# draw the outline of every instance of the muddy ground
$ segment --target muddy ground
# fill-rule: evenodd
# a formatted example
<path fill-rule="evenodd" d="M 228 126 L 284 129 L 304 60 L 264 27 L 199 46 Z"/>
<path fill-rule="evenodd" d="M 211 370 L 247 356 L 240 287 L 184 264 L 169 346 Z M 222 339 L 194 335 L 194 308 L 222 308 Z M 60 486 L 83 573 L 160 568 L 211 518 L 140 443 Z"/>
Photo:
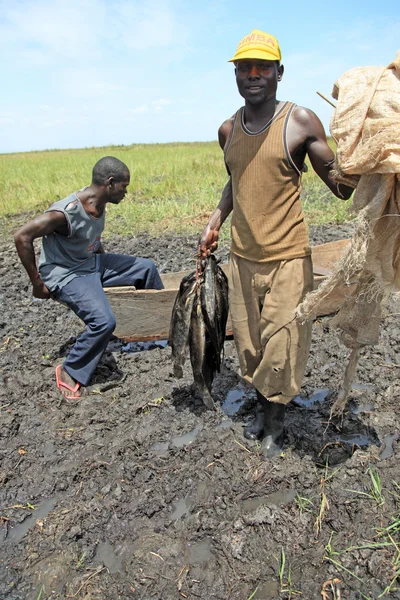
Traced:
<path fill-rule="evenodd" d="M 262 461 L 256 444 L 243 439 L 242 430 L 254 406 L 254 392 L 241 381 L 233 341 L 226 342 L 224 367 L 213 388 L 219 406 L 216 412 L 205 411 L 191 392 L 191 369 L 187 366 L 183 380 L 173 379 L 168 347 L 163 344 L 129 345 L 113 339 L 91 386 L 78 404 L 64 402 L 55 386 L 54 371 L 82 327 L 69 311 L 55 302 L 32 301 L 28 280 L 17 258 L 10 236 L 1 241 L 0 276 L 0 437 L 0 597 L 9 600 L 43 600 L 47 598 L 169 600 L 181 599 L 261 600 L 293 598 L 314 599 L 400 598 L 396 577 L 400 567 L 399 540 L 400 475 L 398 465 L 400 425 L 399 386 L 400 350 L 400 301 L 390 302 L 379 345 L 363 351 L 350 403 L 342 423 L 328 424 L 329 410 L 340 385 L 348 354 L 325 317 L 314 324 L 312 349 L 301 396 L 289 406 L 284 453 L 272 461 Z M 191 268 L 196 238 L 140 238 L 107 240 L 106 249 L 151 257 L 164 272 Z M 349 227 L 323 227 L 311 232 L 314 244 L 348 236 Z M 217 251 L 225 259 L 227 247 Z"/>

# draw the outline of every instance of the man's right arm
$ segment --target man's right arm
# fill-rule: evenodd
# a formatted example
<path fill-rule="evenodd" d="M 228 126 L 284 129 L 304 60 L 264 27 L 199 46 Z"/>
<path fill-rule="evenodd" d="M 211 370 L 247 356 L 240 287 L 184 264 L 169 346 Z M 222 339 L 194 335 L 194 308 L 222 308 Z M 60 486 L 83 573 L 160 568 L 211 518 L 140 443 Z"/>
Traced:
<path fill-rule="evenodd" d="M 221 199 L 216 209 L 212 214 L 200 238 L 199 244 L 201 257 L 205 258 L 217 249 L 218 245 L 219 232 L 220 228 L 233 209 L 232 181 L 230 177 L 223 190 Z M 223 151 L 230 136 L 233 123 L 232 118 L 224 122 L 221 126 L 218 132 L 219 143 Z"/>
<path fill-rule="evenodd" d="M 57 231 L 60 233 L 67 233 L 67 226 L 66 219 L 63 213 L 56 211 L 51 211 L 40 216 L 34 219 L 23 226 L 15 233 L 14 237 L 15 243 L 19 257 L 32 283 L 33 289 L 33 296 L 38 298 L 47 299 L 51 297 L 51 293 L 41 279 L 36 263 L 33 240 L 48 235 Z"/>

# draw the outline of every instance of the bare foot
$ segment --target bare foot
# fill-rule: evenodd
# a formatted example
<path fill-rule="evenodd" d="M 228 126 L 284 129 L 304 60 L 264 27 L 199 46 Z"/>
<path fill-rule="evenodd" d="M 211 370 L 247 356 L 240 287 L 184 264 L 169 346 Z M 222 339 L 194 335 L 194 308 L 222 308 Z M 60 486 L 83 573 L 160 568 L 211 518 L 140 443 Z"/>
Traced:
<path fill-rule="evenodd" d="M 81 384 L 73 379 L 63 368 L 61 364 L 56 367 L 56 378 L 57 386 L 60 391 L 67 400 L 79 400 L 82 394 L 80 390 Z"/>

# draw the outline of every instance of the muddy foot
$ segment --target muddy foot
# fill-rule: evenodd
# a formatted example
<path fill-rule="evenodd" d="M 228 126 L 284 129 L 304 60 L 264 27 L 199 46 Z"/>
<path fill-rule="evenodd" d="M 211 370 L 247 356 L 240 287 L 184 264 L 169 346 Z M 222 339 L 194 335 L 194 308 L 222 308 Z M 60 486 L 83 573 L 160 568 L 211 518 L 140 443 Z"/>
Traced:
<path fill-rule="evenodd" d="M 61 365 L 56 366 L 56 379 L 57 387 L 63 395 L 67 400 L 79 400 L 82 394 L 80 390 L 81 384 L 77 382 L 65 371 Z"/>

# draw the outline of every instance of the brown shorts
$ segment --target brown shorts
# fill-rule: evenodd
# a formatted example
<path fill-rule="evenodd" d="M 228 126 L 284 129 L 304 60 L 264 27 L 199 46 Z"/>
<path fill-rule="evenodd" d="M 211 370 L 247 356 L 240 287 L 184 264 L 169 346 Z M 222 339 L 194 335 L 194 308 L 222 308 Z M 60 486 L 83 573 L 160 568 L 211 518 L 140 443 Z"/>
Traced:
<path fill-rule="evenodd" d="M 311 257 L 262 263 L 249 261 L 231 253 L 230 258 L 229 299 L 234 336 L 243 377 L 252 384 L 262 395 L 270 400 L 285 404 L 299 393 L 307 362 L 310 348 L 312 322 L 300 325 L 294 315 L 296 307 L 300 304 L 307 292 L 313 289 L 313 273 Z"/>

